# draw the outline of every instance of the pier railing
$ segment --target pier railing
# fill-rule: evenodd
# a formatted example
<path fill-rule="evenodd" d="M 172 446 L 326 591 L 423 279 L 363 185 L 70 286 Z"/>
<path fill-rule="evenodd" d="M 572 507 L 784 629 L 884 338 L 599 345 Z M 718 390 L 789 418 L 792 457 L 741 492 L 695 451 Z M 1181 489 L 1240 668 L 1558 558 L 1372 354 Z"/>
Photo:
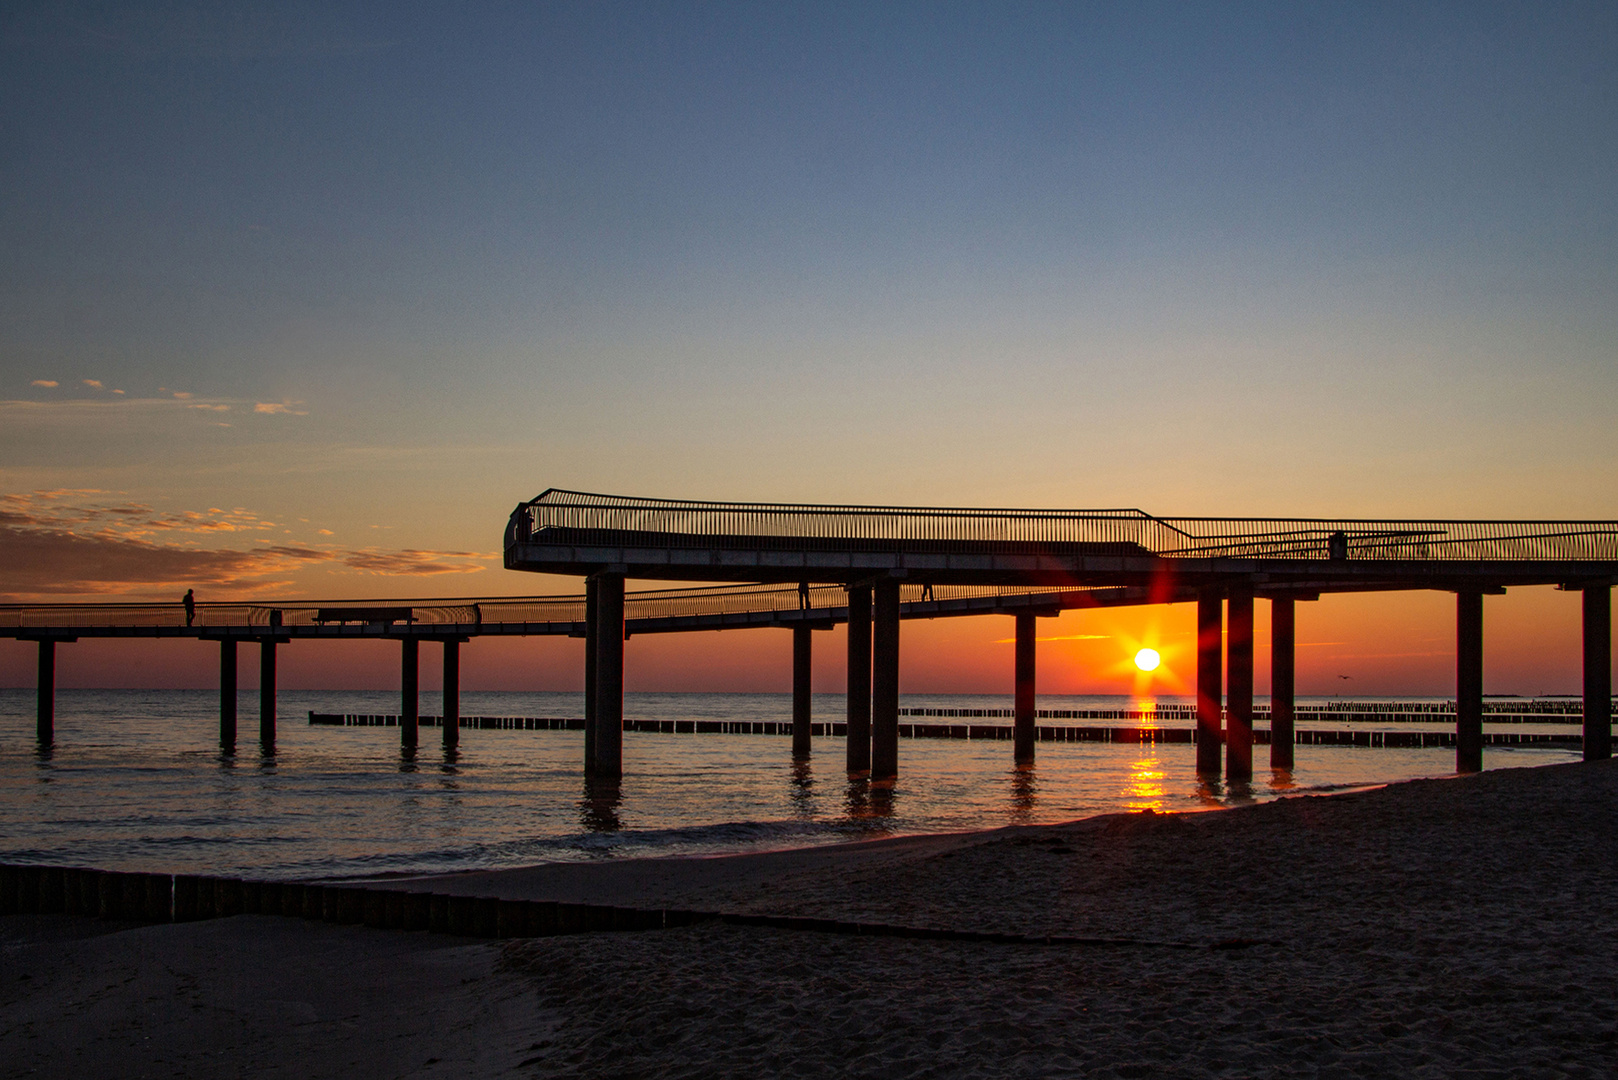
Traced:
<path fill-rule="evenodd" d="M 506 535 L 507 546 L 551 537 L 571 545 L 621 545 L 642 537 L 648 547 L 726 547 L 738 540 L 763 549 L 840 548 L 863 544 L 932 547 L 954 545 L 1110 546 L 1168 558 L 1262 558 L 1400 561 L 1618 561 L 1618 522 L 1470 520 L 1162 518 L 1137 509 L 1068 510 L 960 508 L 709 502 L 634 498 L 551 489 L 515 509 Z"/>
<path fill-rule="evenodd" d="M 406 626 L 492 627 L 501 625 L 583 623 L 586 617 L 584 595 L 386 600 L 268 600 L 257 604 L 197 602 L 191 625 L 197 628 L 279 628 L 361 623 Z M 848 594 L 842 586 L 811 585 L 806 594 L 797 587 L 769 586 L 720 586 L 634 591 L 625 595 L 625 619 L 633 620 L 845 608 Z M 0 630 L 187 627 L 184 605 L 176 601 L 163 603 L 78 604 L 0 604 Z M 929 586 L 907 583 L 901 587 L 901 603 L 919 603 L 1088 591 L 1045 587 Z"/>

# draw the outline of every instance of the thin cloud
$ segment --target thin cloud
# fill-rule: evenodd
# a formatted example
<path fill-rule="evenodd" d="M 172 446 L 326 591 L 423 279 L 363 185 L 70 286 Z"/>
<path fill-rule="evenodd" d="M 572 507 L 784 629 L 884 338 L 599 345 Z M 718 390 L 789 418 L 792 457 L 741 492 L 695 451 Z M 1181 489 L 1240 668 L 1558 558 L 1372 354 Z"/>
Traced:
<path fill-rule="evenodd" d="M 266 403 L 262 402 L 254 404 L 254 412 L 259 414 L 274 415 L 292 415 L 301 416 L 308 415 L 307 409 L 298 408 L 306 402 L 286 400 L 279 403 Z"/>
<path fill-rule="evenodd" d="M 334 545 L 260 541 L 244 549 L 207 546 L 220 540 L 282 528 L 244 508 L 209 507 L 206 511 L 164 511 L 137 501 L 99 498 L 117 494 L 99 489 L 59 489 L 0 495 L 0 598 L 13 602 L 40 599 L 155 595 L 192 588 L 245 597 L 286 589 L 298 571 L 324 566 L 337 573 L 415 577 L 478 573 L 498 554 L 417 549 L 347 548 Z"/>
<path fill-rule="evenodd" d="M 83 379 L 82 382 L 85 386 L 95 389 L 104 389 L 103 384 L 100 380 L 90 379 Z"/>
<path fill-rule="evenodd" d="M 58 388 L 59 382 L 55 380 L 37 379 L 31 382 L 31 386 L 46 388 Z"/>
<path fill-rule="evenodd" d="M 1073 635 L 1037 636 L 1035 642 L 1072 641 L 1111 640 L 1114 635 L 1096 634 L 1075 634 Z M 1015 644 L 1016 638 L 1007 638 L 1005 639 L 997 639 L 992 643 L 999 644 Z"/>

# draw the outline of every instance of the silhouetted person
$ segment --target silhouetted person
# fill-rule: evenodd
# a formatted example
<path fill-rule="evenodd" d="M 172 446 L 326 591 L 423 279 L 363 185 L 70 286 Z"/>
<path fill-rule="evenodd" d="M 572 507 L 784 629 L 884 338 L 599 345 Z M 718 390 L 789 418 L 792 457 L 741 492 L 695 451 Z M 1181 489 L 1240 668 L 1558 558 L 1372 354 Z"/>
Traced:
<path fill-rule="evenodd" d="M 192 589 L 188 589 L 183 598 L 182 602 L 186 617 L 186 626 L 189 627 L 193 625 L 195 614 L 195 603 L 194 592 Z"/>
<path fill-rule="evenodd" d="M 1327 538 L 1328 559 L 1335 561 L 1347 560 L 1348 556 L 1348 539 L 1345 533 L 1341 531 L 1337 531 Z"/>
<path fill-rule="evenodd" d="M 798 589 L 800 604 L 800 610 L 808 610 L 810 607 L 810 589 L 807 580 L 799 583 Z"/>

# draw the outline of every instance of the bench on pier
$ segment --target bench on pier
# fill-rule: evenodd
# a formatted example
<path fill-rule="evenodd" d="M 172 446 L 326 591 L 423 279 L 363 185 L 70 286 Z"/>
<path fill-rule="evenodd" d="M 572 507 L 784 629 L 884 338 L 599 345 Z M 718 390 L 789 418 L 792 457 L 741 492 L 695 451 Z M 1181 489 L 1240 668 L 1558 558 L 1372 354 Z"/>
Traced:
<path fill-rule="evenodd" d="M 409 607 L 325 607 L 317 609 L 315 622 L 320 623 L 334 622 L 341 623 L 353 622 L 390 624 L 397 622 L 413 623 L 413 609 Z"/>

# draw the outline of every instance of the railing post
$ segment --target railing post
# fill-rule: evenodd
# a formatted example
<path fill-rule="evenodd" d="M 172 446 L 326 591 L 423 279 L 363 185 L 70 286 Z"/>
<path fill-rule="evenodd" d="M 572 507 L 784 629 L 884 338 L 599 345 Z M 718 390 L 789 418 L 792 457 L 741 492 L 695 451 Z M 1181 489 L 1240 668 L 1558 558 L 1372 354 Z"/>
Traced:
<path fill-rule="evenodd" d="M 1254 599 L 1250 586 L 1231 590 L 1228 602 L 1227 631 L 1227 667 L 1226 780 L 1238 784 L 1250 781 L 1252 776 L 1253 656 L 1253 617 Z"/>
<path fill-rule="evenodd" d="M 1583 625 L 1583 754 L 1584 760 L 1602 760 L 1612 757 L 1611 714 L 1612 678 L 1611 670 L 1611 589 L 1610 585 L 1586 586 L 1582 591 Z"/>
<path fill-rule="evenodd" d="M 1036 729 L 1036 622 L 1034 614 L 1026 612 L 1015 614 L 1014 676 L 1014 763 L 1018 765 L 1032 765 L 1035 759 L 1037 734 Z"/>
<path fill-rule="evenodd" d="M 443 672 L 442 741 L 445 750 L 453 750 L 458 746 L 460 709 L 459 704 L 459 654 L 460 638 L 446 637 L 443 642 Z"/>
<path fill-rule="evenodd" d="M 812 628 L 805 623 L 793 626 L 793 694 L 792 755 L 794 760 L 802 761 L 810 759 L 812 743 Z"/>
<path fill-rule="evenodd" d="M 233 638 L 221 638 L 220 643 L 220 719 L 219 738 L 222 751 L 228 754 L 234 753 L 237 737 L 238 687 L 238 654 L 237 641 Z"/>
<path fill-rule="evenodd" d="M 1217 591 L 1205 590 L 1197 599 L 1197 712 L 1196 757 L 1198 773 L 1217 777 L 1221 764 L 1223 695 L 1222 680 L 1223 643 L 1222 639 L 1223 605 L 1222 598 Z"/>
<path fill-rule="evenodd" d="M 596 607 L 597 622 L 595 707 L 597 719 L 595 737 L 595 776 L 615 779 L 622 774 L 624 628 L 624 576 L 620 574 L 601 574 L 599 580 Z"/>
<path fill-rule="evenodd" d="M 868 585 L 848 589 L 847 689 L 846 744 L 847 771 L 851 777 L 868 776 L 871 766 L 872 590 Z"/>
<path fill-rule="evenodd" d="M 401 749 L 412 752 L 418 746 L 419 736 L 419 640 L 411 635 L 401 639 L 401 708 L 399 718 Z"/>
<path fill-rule="evenodd" d="M 50 747 L 54 740 L 55 640 L 41 638 L 38 642 L 36 739 L 40 747 Z"/>
<path fill-rule="evenodd" d="M 276 740 L 276 655 L 277 641 L 274 637 L 261 638 L 260 663 L 260 742 L 262 752 L 274 752 Z"/>
<path fill-rule="evenodd" d="M 1483 714 L 1482 685 L 1483 651 L 1482 592 L 1476 588 L 1457 593 L 1457 658 L 1456 721 L 1457 773 L 1481 772 L 1483 752 L 1482 718 Z"/>
<path fill-rule="evenodd" d="M 874 605 L 872 688 L 872 745 L 871 774 L 873 780 L 893 779 L 897 774 L 900 621 L 899 581 L 885 578 L 874 587 Z"/>
<path fill-rule="evenodd" d="M 1272 769 L 1290 770 L 1294 767 L 1295 643 L 1295 601 L 1292 596 L 1271 598 L 1271 744 L 1270 761 Z"/>

